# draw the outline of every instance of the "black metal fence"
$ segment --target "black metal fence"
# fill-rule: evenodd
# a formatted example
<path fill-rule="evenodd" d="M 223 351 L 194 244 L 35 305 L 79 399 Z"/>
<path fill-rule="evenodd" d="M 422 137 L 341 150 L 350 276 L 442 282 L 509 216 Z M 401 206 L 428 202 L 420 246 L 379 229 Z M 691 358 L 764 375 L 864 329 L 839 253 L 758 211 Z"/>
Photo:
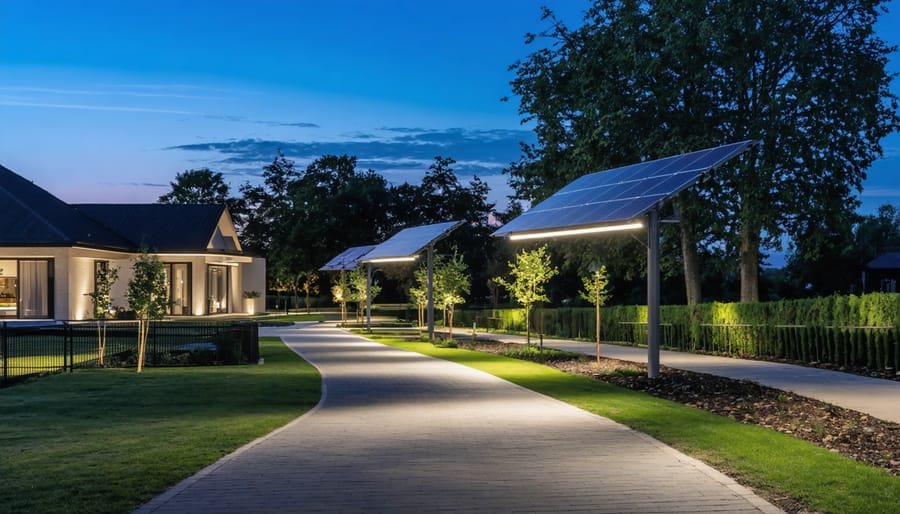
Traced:
<path fill-rule="evenodd" d="M 138 350 L 138 321 L 103 321 L 0 322 L 0 385 L 6 385 L 30 376 L 71 370 L 81 367 L 136 367 Z M 157 321 L 151 323 L 147 344 L 145 366 L 178 366 L 253 363 L 259 361 L 258 322 Z M 105 337 L 105 346 L 100 343 Z"/>

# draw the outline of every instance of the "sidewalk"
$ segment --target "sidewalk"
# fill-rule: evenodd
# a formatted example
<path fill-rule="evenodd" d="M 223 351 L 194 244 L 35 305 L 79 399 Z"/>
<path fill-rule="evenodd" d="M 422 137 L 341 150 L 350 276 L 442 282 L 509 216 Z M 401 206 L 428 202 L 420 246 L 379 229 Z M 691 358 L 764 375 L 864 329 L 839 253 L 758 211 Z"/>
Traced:
<path fill-rule="evenodd" d="M 582 512 L 605 513 L 644 512 L 690 512 L 771 513 L 780 511 L 732 479 L 650 437 L 603 418 L 465 366 L 381 345 L 324 324 L 309 324 L 305 326 L 261 329 L 261 334 L 277 336 L 321 371 L 324 397 L 316 408 L 279 430 L 241 448 L 142 506 L 138 513 L 355 512 L 413 513 L 430 512 Z"/>
<path fill-rule="evenodd" d="M 883 420 L 900 423 L 900 382 L 862 376 L 841 372 L 795 365 L 660 350 L 660 363 L 667 367 L 749 381 L 823 401 L 838 406 L 862 412 Z M 601 356 L 647 364 L 647 349 L 643 348 L 610 344 L 601 344 Z M 547 347 L 595 356 L 596 343 L 544 338 L 543 345 Z M 513 343 L 525 344 L 526 336 L 498 333 L 478 333 L 477 338 Z M 538 339 L 533 336 L 532 343 L 537 344 Z"/>

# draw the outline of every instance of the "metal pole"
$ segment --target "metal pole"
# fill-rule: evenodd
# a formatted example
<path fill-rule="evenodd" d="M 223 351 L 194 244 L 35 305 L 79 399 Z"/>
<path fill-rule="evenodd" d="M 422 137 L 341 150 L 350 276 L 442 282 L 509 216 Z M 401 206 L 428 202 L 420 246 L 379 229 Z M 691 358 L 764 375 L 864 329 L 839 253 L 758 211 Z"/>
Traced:
<path fill-rule="evenodd" d="M 372 263 L 366 263 L 367 278 L 366 287 L 366 330 L 371 332 L 371 294 L 372 272 Z"/>
<path fill-rule="evenodd" d="M 433 286 L 433 244 L 430 244 L 427 249 L 427 314 L 428 336 L 430 342 L 434 342 L 434 309 Z"/>
<path fill-rule="evenodd" d="M 657 378 L 659 374 L 660 317 L 660 281 L 659 258 L 659 222 L 657 210 L 653 209 L 648 214 L 648 252 L 647 275 L 648 341 L 648 378 Z"/>

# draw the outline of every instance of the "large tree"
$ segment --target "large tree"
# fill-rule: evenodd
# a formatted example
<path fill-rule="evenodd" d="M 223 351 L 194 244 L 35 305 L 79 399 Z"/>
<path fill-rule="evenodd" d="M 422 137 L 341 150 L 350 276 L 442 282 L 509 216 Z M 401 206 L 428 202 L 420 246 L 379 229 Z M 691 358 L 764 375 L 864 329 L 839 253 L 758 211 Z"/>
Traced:
<path fill-rule="evenodd" d="M 243 226 L 246 209 L 243 199 L 232 197 L 230 193 L 230 187 L 224 179 L 223 174 L 219 172 L 214 172 L 208 168 L 186 170 L 177 174 L 175 180 L 170 183 L 171 190 L 158 198 L 158 203 L 167 204 L 203 204 L 226 205 L 234 221 L 240 230 Z"/>
<path fill-rule="evenodd" d="M 758 300 L 758 270 L 762 251 L 777 247 L 785 234 L 795 239 L 799 251 L 808 251 L 809 234 L 852 214 L 867 167 L 881 154 L 880 139 L 898 127 L 897 100 L 889 88 L 892 76 L 884 70 L 891 49 L 872 29 L 882 9 L 882 1 L 687 0 L 682 2 L 597 0 L 586 13 L 583 27 L 570 30 L 545 9 L 544 16 L 552 26 L 540 35 L 551 42 L 514 65 L 513 92 L 520 96 L 520 114 L 535 125 L 537 144 L 525 146 L 522 159 L 510 168 L 511 182 L 519 199 L 539 201 L 583 173 L 745 139 L 761 139 L 761 147 L 747 158 L 718 170 L 702 187 L 674 202 L 682 221 L 679 235 L 689 303 L 700 301 L 701 248 L 715 245 L 739 263 L 742 301 Z M 539 38 L 529 34 L 527 43 Z"/>

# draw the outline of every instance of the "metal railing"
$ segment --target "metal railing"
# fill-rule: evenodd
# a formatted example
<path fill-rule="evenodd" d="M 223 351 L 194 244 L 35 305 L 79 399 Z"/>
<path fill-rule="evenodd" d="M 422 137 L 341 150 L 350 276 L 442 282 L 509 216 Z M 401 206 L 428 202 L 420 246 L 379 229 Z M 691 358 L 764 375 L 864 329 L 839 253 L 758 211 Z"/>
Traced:
<path fill-rule="evenodd" d="M 131 367 L 136 365 L 138 349 L 138 322 L 117 320 L 91 321 L 16 322 L 0 321 L 0 385 L 6 385 L 32 376 L 73 370 L 80 367 Z M 160 321 L 151 323 L 146 350 L 146 366 L 182 366 L 216 364 L 256 363 L 259 359 L 258 323 L 247 321 Z M 100 346 L 101 337 L 105 332 L 105 347 Z"/>

